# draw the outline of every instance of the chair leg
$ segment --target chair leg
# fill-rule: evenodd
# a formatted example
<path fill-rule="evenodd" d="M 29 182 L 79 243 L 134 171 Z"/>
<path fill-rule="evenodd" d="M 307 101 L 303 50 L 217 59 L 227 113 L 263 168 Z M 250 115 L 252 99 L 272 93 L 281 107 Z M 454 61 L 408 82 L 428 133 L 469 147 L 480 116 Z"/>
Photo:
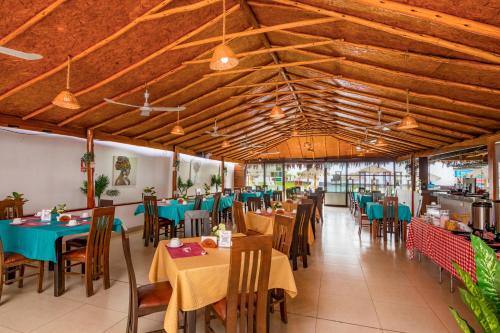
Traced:
<path fill-rule="evenodd" d="M 85 274 L 85 279 L 86 295 L 87 297 L 91 297 L 93 294 L 94 293 L 93 288 L 93 273 L 94 269 L 91 268 L 93 267 L 91 263 L 87 263 L 87 268 Z"/>
<path fill-rule="evenodd" d="M 1 299 L 2 293 L 4 282 L 4 278 L 5 274 L 3 270 L 1 268 L 0 270 L 0 305 L 1 303 Z"/>
<path fill-rule="evenodd" d="M 26 266 L 22 265 L 21 264 L 19 272 L 19 276 L 20 280 L 18 282 L 18 288 L 23 288 L 24 279 L 25 267 Z"/>
<path fill-rule="evenodd" d="M 287 310 L 287 301 L 285 293 L 284 294 L 284 290 L 282 295 L 283 299 L 280 305 L 280 313 L 282 322 L 286 324 L 288 323 Z"/>
<path fill-rule="evenodd" d="M 66 263 L 67 268 L 66 269 L 67 272 L 71 272 L 71 261 L 67 260 Z M 71 249 L 71 245 L 67 244 L 66 245 L 66 251 L 70 251 Z"/>
<path fill-rule="evenodd" d="M 210 325 L 211 319 L 211 312 L 210 305 L 205 307 L 205 333 L 212 333 L 213 331 Z"/>
<path fill-rule="evenodd" d="M 294 271 L 296 271 L 298 269 L 297 256 L 296 254 L 292 254 L 292 266 Z"/>
<path fill-rule="evenodd" d="M 144 241 L 144 246 L 147 247 L 149 246 L 150 236 L 150 232 L 149 223 L 145 223 L 144 226 L 144 236 L 145 234 Z"/>
<path fill-rule="evenodd" d="M 110 279 L 109 260 L 109 256 L 105 255 L 104 257 L 103 264 L 103 271 L 104 289 L 109 289 L 110 287 Z"/>
<path fill-rule="evenodd" d="M 38 283 L 38 287 L 37 292 L 40 293 L 43 291 L 43 287 L 44 271 L 44 261 L 39 261 Z"/>
<path fill-rule="evenodd" d="M 154 241 L 153 246 L 156 248 L 158 246 L 159 240 L 159 226 L 157 226 L 159 225 L 155 226 L 154 231 Z"/>

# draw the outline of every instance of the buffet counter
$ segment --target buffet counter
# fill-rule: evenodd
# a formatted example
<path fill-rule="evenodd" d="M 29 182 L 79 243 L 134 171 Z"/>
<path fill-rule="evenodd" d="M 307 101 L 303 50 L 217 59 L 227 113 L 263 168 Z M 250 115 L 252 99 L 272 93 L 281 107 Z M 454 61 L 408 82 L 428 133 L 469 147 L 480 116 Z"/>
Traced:
<path fill-rule="evenodd" d="M 457 195 L 442 193 L 436 194 L 439 206 L 440 205 L 442 210 L 449 210 L 450 216 L 452 219 L 459 220 L 466 224 L 470 224 L 472 221 L 472 204 L 475 202 L 480 200 L 483 201 L 482 196 L 469 196 Z"/>

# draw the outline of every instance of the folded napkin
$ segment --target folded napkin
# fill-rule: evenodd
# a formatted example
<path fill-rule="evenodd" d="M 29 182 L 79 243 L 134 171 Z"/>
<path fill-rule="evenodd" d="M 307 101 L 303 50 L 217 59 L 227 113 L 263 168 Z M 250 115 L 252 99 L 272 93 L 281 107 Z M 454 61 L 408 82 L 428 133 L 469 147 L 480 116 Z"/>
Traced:
<path fill-rule="evenodd" d="M 186 243 L 181 246 L 182 247 L 175 248 L 171 248 L 167 246 L 167 250 L 169 253 L 172 259 L 183 258 L 206 255 L 206 251 L 197 243 L 192 242 L 194 243 Z"/>

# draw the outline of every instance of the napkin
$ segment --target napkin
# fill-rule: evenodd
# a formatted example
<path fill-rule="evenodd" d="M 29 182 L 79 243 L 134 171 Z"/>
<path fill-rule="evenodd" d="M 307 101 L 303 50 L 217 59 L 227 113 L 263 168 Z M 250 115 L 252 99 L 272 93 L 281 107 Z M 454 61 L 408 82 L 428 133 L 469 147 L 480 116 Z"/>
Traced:
<path fill-rule="evenodd" d="M 259 209 L 258 209 L 256 210 L 255 211 L 256 214 L 260 214 L 263 212 Z"/>
<path fill-rule="evenodd" d="M 196 256 L 201 256 L 206 254 L 206 251 L 197 243 L 184 243 L 184 245 L 182 246 L 177 248 L 173 248 L 167 247 L 167 251 L 168 251 L 172 259 L 183 258 L 191 257 Z"/>

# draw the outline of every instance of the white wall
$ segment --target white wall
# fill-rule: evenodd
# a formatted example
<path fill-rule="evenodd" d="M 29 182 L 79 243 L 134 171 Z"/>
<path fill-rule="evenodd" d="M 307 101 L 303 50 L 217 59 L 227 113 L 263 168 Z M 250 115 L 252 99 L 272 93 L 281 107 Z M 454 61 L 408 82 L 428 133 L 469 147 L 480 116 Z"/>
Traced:
<path fill-rule="evenodd" d="M 57 204 L 66 203 L 69 209 L 78 209 L 86 206 L 86 197 L 80 190 L 81 182 L 86 179 L 86 174 L 80 171 L 80 159 L 86 149 L 86 143 L 83 139 L 43 133 L 0 128 L 0 151 L 2 170 L 0 174 L 0 199 L 14 191 L 24 193 L 28 200 L 24 209 L 25 214 L 33 213 L 44 208 L 50 208 Z M 128 187 L 118 187 L 121 193 L 114 199 L 116 203 L 140 201 L 142 191 L 145 186 L 156 186 L 158 196 L 169 196 L 171 189 L 172 152 L 108 142 L 95 141 L 96 164 L 95 175 L 104 174 L 112 178 L 113 156 L 124 155 L 138 158 L 137 171 L 137 185 Z"/>
<path fill-rule="evenodd" d="M 183 154 L 179 154 L 179 165 L 178 174 L 184 183 L 189 179 L 191 179 L 194 185 L 188 191 L 188 195 L 193 195 L 196 193 L 196 189 L 201 189 L 203 193 L 203 185 L 206 184 L 210 185 L 211 175 L 220 175 L 221 162 L 216 160 L 211 160 L 194 156 Z M 215 193 L 215 187 L 212 187 L 211 191 Z M 222 191 L 220 187 L 218 191 Z"/>

